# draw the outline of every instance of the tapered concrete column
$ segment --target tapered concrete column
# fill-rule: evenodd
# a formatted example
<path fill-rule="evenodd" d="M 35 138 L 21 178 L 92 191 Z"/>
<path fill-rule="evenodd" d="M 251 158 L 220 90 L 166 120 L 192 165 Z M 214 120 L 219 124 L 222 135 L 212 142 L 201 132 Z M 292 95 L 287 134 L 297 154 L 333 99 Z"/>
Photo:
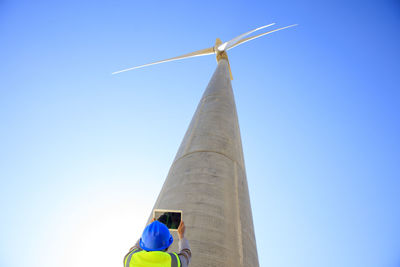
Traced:
<path fill-rule="evenodd" d="M 183 216 L 186 226 L 186 236 L 190 243 L 193 257 L 190 267 L 211 266 L 225 267 L 238 266 L 249 266 L 254 267 L 259 265 L 254 232 L 250 202 L 237 115 L 235 103 L 228 71 L 228 62 L 222 58 L 199 104 L 165 181 L 154 208 L 183 210 Z M 174 242 L 170 250 L 177 251 L 177 242 L 178 238 L 175 231 L 174 236 Z"/>

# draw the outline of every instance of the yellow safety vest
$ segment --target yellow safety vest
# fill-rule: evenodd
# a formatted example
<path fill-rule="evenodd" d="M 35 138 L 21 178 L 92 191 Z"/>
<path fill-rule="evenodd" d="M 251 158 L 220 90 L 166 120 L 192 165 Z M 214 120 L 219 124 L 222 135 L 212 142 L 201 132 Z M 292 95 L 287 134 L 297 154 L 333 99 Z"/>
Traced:
<path fill-rule="evenodd" d="M 124 267 L 180 267 L 181 263 L 179 257 L 176 253 L 170 253 L 159 251 L 148 251 L 136 249 L 127 254 L 124 260 Z"/>

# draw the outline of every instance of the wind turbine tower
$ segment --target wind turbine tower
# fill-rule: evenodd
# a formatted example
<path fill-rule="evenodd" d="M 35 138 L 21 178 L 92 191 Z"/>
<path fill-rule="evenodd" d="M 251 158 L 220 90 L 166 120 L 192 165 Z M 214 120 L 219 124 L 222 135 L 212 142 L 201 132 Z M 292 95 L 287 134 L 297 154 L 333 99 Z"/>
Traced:
<path fill-rule="evenodd" d="M 226 51 L 243 43 L 273 32 L 294 26 L 292 25 L 245 38 L 252 33 L 273 25 L 269 24 L 243 34 L 227 42 L 223 43 L 218 39 L 213 47 L 208 48 L 181 56 L 115 72 L 114 74 L 159 63 L 191 57 L 215 54 L 217 59 L 218 65 L 201 99 L 173 162 L 160 193 L 153 208 L 164 209 L 182 210 L 185 223 L 187 228 L 186 236 L 191 245 L 192 255 L 191 267 L 221 267 L 244 266 L 255 267 L 259 265 L 248 188 L 240 133 L 236 108 L 231 83 L 232 76 Z M 173 251 L 177 251 L 177 241 L 171 247 Z M 177 235 L 174 231 L 174 240 L 177 240 Z"/>

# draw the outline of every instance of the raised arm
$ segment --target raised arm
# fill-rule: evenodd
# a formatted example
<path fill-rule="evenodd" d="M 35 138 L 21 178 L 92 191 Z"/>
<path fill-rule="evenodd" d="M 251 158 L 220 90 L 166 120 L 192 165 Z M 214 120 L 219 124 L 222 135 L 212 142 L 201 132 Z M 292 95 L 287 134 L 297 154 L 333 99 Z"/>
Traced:
<path fill-rule="evenodd" d="M 191 252 L 188 240 L 184 237 L 185 231 L 185 226 L 183 221 L 182 220 L 178 228 L 178 233 L 179 241 L 178 245 L 179 247 L 179 251 L 178 255 L 181 261 L 181 267 L 186 267 L 189 265 L 191 257 Z"/>

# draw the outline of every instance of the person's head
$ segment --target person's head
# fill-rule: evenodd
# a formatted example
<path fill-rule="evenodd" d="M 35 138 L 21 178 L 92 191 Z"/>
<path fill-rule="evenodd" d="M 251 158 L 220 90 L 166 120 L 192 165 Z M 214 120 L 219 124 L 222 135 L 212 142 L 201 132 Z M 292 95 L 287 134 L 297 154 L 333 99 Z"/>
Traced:
<path fill-rule="evenodd" d="M 147 251 L 166 251 L 173 242 L 173 238 L 169 230 L 165 225 L 158 221 L 154 221 L 145 228 L 141 238 L 139 244 L 141 248 Z"/>

